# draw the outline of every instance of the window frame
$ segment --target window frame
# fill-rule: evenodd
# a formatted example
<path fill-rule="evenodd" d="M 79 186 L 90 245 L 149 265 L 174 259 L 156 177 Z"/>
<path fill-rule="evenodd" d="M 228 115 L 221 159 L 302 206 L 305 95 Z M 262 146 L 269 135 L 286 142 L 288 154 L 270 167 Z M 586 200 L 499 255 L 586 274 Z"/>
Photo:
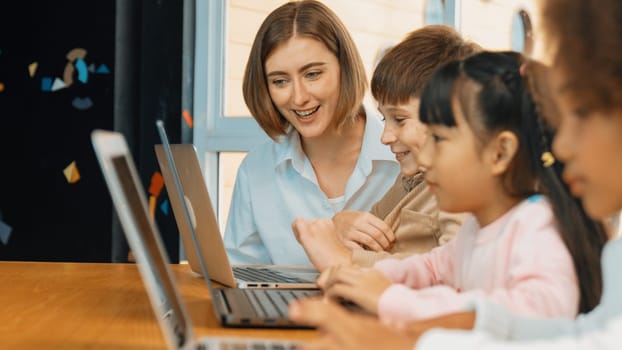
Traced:
<path fill-rule="evenodd" d="M 220 152 L 248 152 L 253 145 L 267 141 L 268 137 L 251 116 L 229 117 L 224 116 L 225 73 L 227 1 L 206 1 L 196 0 L 196 8 L 195 17 L 196 21 L 194 87 L 194 100 L 193 104 L 194 120 L 193 142 L 196 148 L 216 215 L 219 215 L 219 183 L 218 179 L 219 167 L 218 157 Z"/>
<path fill-rule="evenodd" d="M 533 35 L 534 37 L 533 24 L 530 13 L 523 7 L 519 7 L 514 12 L 511 20 L 510 39 L 512 50 L 520 52 L 527 56 L 532 55 L 534 44 Z M 520 50 L 517 48 L 515 40 L 522 40 Z M 520 33 L 515 32 L 519 25 L 522 32 Z"/>
<path fill-rule="evenodd" d="M 460 4 L 461 0 L 425 0 L 424 7 L 424 18 L 423 23 L 427 25 L 431 24 L 425 16 L 427 7 L 430 1 L 440 1 L 443 8 L 443 15 L 442 24 L 446 25 L 451 26 L 458 30 L 460 26 L 459 20 L 460 16 L 458 16 L 459 12 Z"/>

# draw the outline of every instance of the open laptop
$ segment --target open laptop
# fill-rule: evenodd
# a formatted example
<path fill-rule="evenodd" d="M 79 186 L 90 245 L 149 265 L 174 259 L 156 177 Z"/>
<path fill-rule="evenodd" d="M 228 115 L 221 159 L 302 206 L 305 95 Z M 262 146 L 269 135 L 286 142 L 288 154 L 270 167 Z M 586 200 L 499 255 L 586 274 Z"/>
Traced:
<path fill-rule="evenodd" d="M 187 316 L 180 304 L 174 281 L 167 265 L 169 261 L 162 247 L 159 231 L 149 215 L 145 196 L 132 158 L 123 135 L 117 132 L 96 130 L 91 135 L 93 145 L 116 210 L 129 244 L 134 253 L 154 307 L 161 319 L 162 328 L 169 333 L 167 338 L 175 340 L 176 344 L 183 343 L 188 337 L 189 328 Z M 201 263 L 205 282 L 211 295 L 214 310 L 221 325 L 228 327 L 311 328 L 305 325 L 296 324 L 287 318 L 287 305 L 292 300 L 320 294 L 319 290 L 250 289 L 228 288 L 213 288 L 206 267 Z"/>
<path fill-rule="evenodd" d="M 154 147 L 164 180 L 191 269 L 195 272 L 201 274 L 200 262 L 198 257 L 197 250 L 192 244 L 192 233 L 196 233 L 202 255 L 205 259 L 204 263 L 211 279 L 228 287 L 257 288 L 317 289 L 316 281 L 319 273 L 315 268 L 298 266 L 264 265 L 244 265 L 232 266 L 227 256 L 220 229 L 213 209 L 194 146 L 189 144 L 182 144 L 170 145 L 162 121 L 156 121 L 162 144 Z M 185 212 L 190 213 L 187 219 Z"/>

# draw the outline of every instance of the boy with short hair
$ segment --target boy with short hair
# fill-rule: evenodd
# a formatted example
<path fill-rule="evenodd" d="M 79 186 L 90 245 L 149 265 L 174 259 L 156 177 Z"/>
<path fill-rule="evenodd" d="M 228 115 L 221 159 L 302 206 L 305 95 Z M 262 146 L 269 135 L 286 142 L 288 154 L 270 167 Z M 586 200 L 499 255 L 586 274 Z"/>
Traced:
<path fill-rule="evenodd" d="M 462 223 L 463 215 L 439 212 L 435 199 L 425 183 L 423 173 L 417 163 L 416 156 L 426 140 L 427 129 L 418 119 L 419 100 L 425 84 L 437 68 L 450 61 L 464 58 L 480 50 L 479 46 L 465 40 L 453 28 L 442 25 L 430 25 L 411 32 L 399 43 L 386 51 L 375 68 L 371 82 L 371 91 L 385 120 L 381 141 L 390 147 L 400 164 L 401 173 L 384 197 L 373 206 L 370 212 L 344 211 L 338 213 L 331 219 L 297 219 L 292 226 L 298 240 L 303 246 L 313 264 L 321 271 L 333 265 L 354 264 L 361 266 L 372 266 L 376 261 L 389 257 L 405 257 L 413 254 L 426 252 L 450 240 L 455 234 Z"/>

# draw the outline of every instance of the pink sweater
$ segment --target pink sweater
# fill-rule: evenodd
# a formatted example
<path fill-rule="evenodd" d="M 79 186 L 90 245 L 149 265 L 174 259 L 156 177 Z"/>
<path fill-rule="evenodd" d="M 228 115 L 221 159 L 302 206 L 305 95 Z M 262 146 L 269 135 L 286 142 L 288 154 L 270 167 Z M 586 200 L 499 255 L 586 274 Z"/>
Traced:
<path fill-rule="evenodd" d="M 518 315 L 542 317 L 559 317 L 574 318 L 578 312 L 579 296 L 578 283 L 572 259 L 555 226 L 553 213 L 548 200 L 541 196 L 532 196 L 486 227 L 481 228 L 472 214 L 465 220 L 457 235 L 448 243 L 425 254 L 415 255 L 402 260 L 390 259 L 380 261 L 373 266 L 382 271 L 395 283 L 382 294 L 379 303 L 379 314 L 382 319 L 396 321 L 423 319 L 466 310 L 475 299 L 482 297 L 502 305 L 511 312 Z"/>

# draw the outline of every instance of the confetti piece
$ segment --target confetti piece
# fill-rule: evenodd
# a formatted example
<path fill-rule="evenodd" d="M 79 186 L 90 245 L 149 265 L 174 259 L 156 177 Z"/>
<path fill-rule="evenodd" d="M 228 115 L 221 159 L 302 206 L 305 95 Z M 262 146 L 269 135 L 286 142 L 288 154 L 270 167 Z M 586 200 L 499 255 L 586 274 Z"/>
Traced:
<path fill-rule="evenodd" d="M 64 174 L 68 183 L 73 184 L 79 181 L 80 179 L 80 175 L 76 165 L 76 161 L 72 161 L 63 171 Z"/>
<path fill-rule="evenodd" d="M 12 229 L 13 228 L 2 221 L 0 221 L 0 239 L 5 246 L 8 242 L 11 235 Z"/>
<path fill-rule="evenodd" d="M 79 110 L 85 110 L 90 108 L 93 104 L 92 100 L 88 97 L 83 98 L 77 97 L 75 97 L 72 102 L 73 107 L 74 107 Z"/>
<path fill-rule="evenodd" d="M 149 201 L 149 206 L 150 214 L 152 219 L 155 219 L 155 210 L 157 198 L 154 196 L 150 196 Z"/>
<path fill-rule="evenodd" d="M 28 67 L 29 75 L 32 79 L 36 73 L 38 67 L 38 63 L 36 62 L 32 62 Z"/>
<path fill-rule="evenodd" d="M 161 211 L 166 215 L 168 215 L 169 211 L 170 205 L 168 200 L 165 200 L 161 203 L 160 207 Z"/>
<path fill-rule="evenodd" d="M 55 79 L 51 87 L 52 92 L 53 91 L 56 91 L 64 88 L 68 86 L 59 78 L 55 78 Z"/>
<path fill-rule="evenodd" d="M 84 60 L 80 58 L 78 59 L 77 59 L 75 63 L 75 67 L 78 72 L 78 80 L 85 84 L 87 83 L 88 79 L 88 69 Z"/>
<path fill-rule="evenodd" d="M 68 63 L 65 67 L 63 75 L 63 80 L 67 86 L 69 86 L 73 84 L 73 74 L 75 70 L 75 69 L 72 63 Z"/>
<path fill-rule="evenodd" d="M 52 78 L 48 77 L 43 77 L 41 80 L 41 90 L 44 91 L 51 91 L 52 85 Z"/>
<path fill-rule="evenodd" d="M 86 56 L 87 52 L 85 49 L 81 48 L 74 48 L 67 53 L 66 58 L 70 61 L 72 62 L 78 59 L 79 58 L 84 59 Z"/>
<path fill-rule="evenodd" d="M 160 193 L 164 185 L 164 181 L 162 176 L 160 172 L 156 171 L 155 171 L 152 176 L 150 181 L 150 185 L 148 191 L 150 194 L 157 197 Z"/>
<path fill-rule="evenodd" d="M 2 84 L 0 81 L 0 92 L 3 92 L 5 90 L 5 86 L 3 82 Z"/>
<path fill-rule="evenodd" d="M 91 73 L 95 73 L 95 64 L 91 63 L 88 67 L 88 71 Z"/>
<path fill-rule="evenodd" d="M 63 80 L 68 87 L 73 84 L 73 74 L 75 70 L 73 62 L 81 58 L 83 60 L 86 56 L 87 50 L 80 48 L 74 48 L 67 53 L 66 58 L 70 61 L 66 64 L 63 75 Z M 75 107 L 79 109 L 81 108 Z"/>
<path fill-rule="evenodd" d="M 105 64 L 102 64 L 97 68 L 96 73 L 101 74 L 109 74 L 110 72 L 108 68 Z"/>
<path fill-rule="evenodd" d="M 193 126 L 193 121 L 192 117 L 189 112 L 188 110 L 183 110 L 182 115 L 188 126 L 188 127 L 192 128 Z"/>

